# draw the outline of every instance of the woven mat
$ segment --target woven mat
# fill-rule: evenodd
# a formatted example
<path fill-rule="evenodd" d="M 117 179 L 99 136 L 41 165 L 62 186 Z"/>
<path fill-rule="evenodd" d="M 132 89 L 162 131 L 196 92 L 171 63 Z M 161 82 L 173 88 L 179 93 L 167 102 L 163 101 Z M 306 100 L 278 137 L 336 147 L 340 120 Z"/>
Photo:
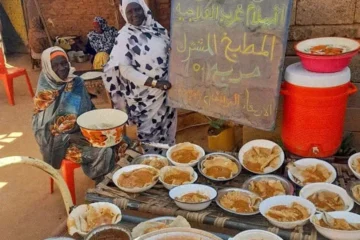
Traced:
<path fill-rule="evenodd" d="M 148 191 L 138 194 L 129 194 L 122 191 L 115 186 L 111 179 L 113 174 L 121 168 L 118 164 L 116 169 L 106 177 L 104 181 L 97 185 L 95 189 L 89 189 L 86 199 L 90 202 L 105 201 L 110 201 L 117 205 L 122 209 L 129 209 L 149 213 L 160 216 L 175 216 L 180 215 L 185 217 L 191 222 L 210 225 L 222 228 L 233 229 L 240 231 L 252 229 L 263 229 L 277 234 L 286 240 L 323 240 L 325 238 L 318 234 L 311 224 L 291 230 L 284 230 L 273 226 L 263 217 L 259 214 L 254 216 L 235 216 L 224 211 L 213 202 L 209 208 L 201 212 L 190 212 L 179 209 L 172 200 L 168 197 L 168 190 L 163 187 L 161 183 Z M 242 188 L 243 183 L 254 174 L 244 171 L 235 179 L 229 182 L 223 183 L 215 183 L 205 178 L 200 173 L 197 183 L 204 184 L 219 189 L 230 187 Z M 335 184 L 345 188 L 350 183 L 356 179 L 346 165 L 342 164 L 333 164 L 337 171 L 338 176 Z M 285 176 L 285 169 L 283 168 L 274 174 Z M 360 209 L 357 205 L 352 212 L 360 213 Z M 296 187 L 296 195 L 300 189 Z M 294 160 L 287 158 L 287 162 Z"/>

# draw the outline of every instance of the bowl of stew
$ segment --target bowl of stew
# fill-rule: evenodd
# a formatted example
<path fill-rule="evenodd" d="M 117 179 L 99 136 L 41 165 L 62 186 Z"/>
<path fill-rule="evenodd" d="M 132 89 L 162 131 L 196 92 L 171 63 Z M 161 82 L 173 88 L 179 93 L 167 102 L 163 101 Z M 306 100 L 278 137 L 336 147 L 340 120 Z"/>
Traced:
<path fill-rule="evenodd" d="M 360 43 L 355 40 L 347 38 L 335 37 L 324 37 L 322 38 L 315 38 L 302 41 L 298 43 L 295 47 L 296 53 L 300 57 L 303 67 L 307 70 L 312 72 L 323 73 L 330 73 L 339 72 L 348 67 L 352 59 L 358 52 L 360 48 Z"/>

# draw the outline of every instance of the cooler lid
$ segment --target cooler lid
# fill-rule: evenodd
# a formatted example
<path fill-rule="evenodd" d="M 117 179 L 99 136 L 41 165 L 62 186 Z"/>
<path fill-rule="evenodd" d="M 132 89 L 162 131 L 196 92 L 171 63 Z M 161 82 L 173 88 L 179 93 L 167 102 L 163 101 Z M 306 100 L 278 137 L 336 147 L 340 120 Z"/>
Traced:
<path fill-rule="evenodd" d="M 348 66 L 343 71 L 334 73 L 317 73 L 308 71 L 302 67 L 302 63 L 298 62 L 287 67 L 285 74 L 285 81 L 294 85 L 306 87 L 321 88 L 336 87 L 350 82 L 351 76 L 351 72 Z"/>

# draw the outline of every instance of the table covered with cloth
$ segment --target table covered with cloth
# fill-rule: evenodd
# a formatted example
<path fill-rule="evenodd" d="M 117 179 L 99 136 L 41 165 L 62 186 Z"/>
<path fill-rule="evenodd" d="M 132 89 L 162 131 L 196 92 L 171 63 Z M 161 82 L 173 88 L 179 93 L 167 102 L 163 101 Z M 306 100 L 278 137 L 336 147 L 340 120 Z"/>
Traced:
<path fill-rule="evenodd" d="M 124 192 L 115 186 L 112 181 L 112 177 L 115 172 L 133 159 L 138 153 L 132 152 L 118 162 L 115 169 L 109 174 L 105 178 L 102 182 L 97 185 L 95 189 L 89 189 L 86 196 L 86 200 L 90 202 L 111 202 L 117 205 L 123 210 L 130 210 L 135 211 L 133 218 L 136 218 L 136 213 L 141 214 L 148 214 L 152 217 L 167 216 L 176 216 L 180 215 L 186 218 L 192 224 L 206 226 L 206 230 L 218 229 L 220 232 L 235 236 L 237 233 L 246 230 L 257 229 L 266 230 L 274 233 L 286 240 L 323 240 L 327 239 L 318 233 L 311 223 L 297 228 L 293 230 L 280 229 L 272 225 L 260 214 L 253 216 L 235 216 L 224 211 L 213 202 L 209 208 L 199 212 L 191 212 L 179 209 L 171 199 L 168 194 L 169 190 L 165 189 L 160 182 L 153 188 L 145 192 L 138 194 L 131 194 Z M 243 169 L 240 175 L 231 181 L 222 183 L 209 181 L 199 173 L 199 178 L 196 183 L 211 186 L 218 190 L 231 187 L 242 188 L 243 183 L 253 175 L 253 174 Z M 332 163 L 337 172 L 337 178 L 334 184 L 340 186 L 345 189 L 353 181 L 357 180 L 347 165 L 343 164 Z M 296 160 L 288 156 L 282 168 L 273 174 L 287 178 L 287 172 L 285 168 L 287 163 Z M 360 214 L 360 208 L 356 203 L 352 212 Z M 300 189 L 293 184 L 296 190 L 294 194 L 298 195 Z"/>

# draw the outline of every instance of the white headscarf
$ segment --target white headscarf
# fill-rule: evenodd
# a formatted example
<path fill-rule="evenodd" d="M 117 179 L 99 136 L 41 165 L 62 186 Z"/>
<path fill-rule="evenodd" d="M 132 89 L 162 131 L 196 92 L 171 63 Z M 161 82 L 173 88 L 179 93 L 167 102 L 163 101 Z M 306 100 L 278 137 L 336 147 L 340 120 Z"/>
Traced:
<path fill-rule="evenodd" d="M 126 16 L 126 10 L 127 6 L 131 3 L 137 3 L 143 8 L 146 19 L 142 25 L 145 26 L 150 26 L 155 23 L 155 21 L 152 16 L 151 13 L 151 11 L 147 5 L 144 0 L 122 0 L 122 4 L 118 5 L 120 6 L 120 12 L 125 21 L 128 23 L 128 20 Z"/>
<path fill-rule="evenodd" d="M 46 49 L 42 54 L 41 58 L 42 66 L 42 71 L 47 78 L 58 83 L 64 83 L 72 81 L 75 76 L 74 74 L 75 68 L 71 67 L 71 64 L 67 58 L 70 69 L 68 77 L 64 80 L 61 79 L 53 70 L 51 64 L 51 54 L 54 52 L 59 51 L 65 53 L 65 55 L 66 55 L 65 51 L 62 48 L 58 47 L 53 47 Z"/>
<path fill-rule="evenodd" d="M 141 34 L 147 33 L 154 34 L 158 36 L 164 36 L 166 42 L 170 42 L 167 30 L 158 22 L 153 18 L 151 11 L 147 5 L 144 0 L 122 0 L 122 4 L 120 4 L 120 11 L 124 19 L 127 23 L 119 32 L 115 45 L 111 53 L 110 60 L 104 67 L 104 72 L 108 71 L 112 68 L 116 67 L 120 65 L 128 65 L 129 63 L 128 57 L 125 54 L 129 51 L 126 47 L 126 43 L 128 43 L 131 36 L 135 36 L 140 37 Z M 126 14 L 126 7 L 131 3 L 138 3 L 142 7 L 144 11 L 145 19 L 141 26 L 134 26 L 129 23 Z"/>

